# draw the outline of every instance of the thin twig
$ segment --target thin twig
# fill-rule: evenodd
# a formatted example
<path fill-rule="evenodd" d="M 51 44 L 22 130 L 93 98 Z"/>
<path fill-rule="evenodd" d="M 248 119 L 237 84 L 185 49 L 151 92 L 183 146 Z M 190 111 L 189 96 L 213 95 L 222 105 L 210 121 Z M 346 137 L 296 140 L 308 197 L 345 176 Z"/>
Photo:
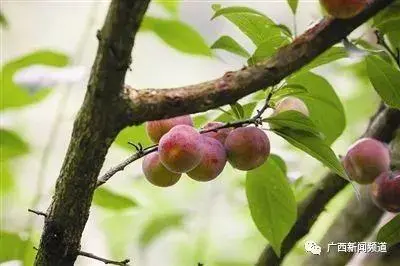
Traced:
<path fill-rule="evenodd" d="M 78 254 L 80 256 L 82 256 L 97 260 L 102 262 L 105 264 L 120 265 L 127 266 L 130 261 L 129 259 L 126 259 L 122 261 L 116 261 L 107 259 L 94 255 L 94 254 L 82 251 L 79 251 Z"/>
<path fill-rule="evenodd" d="M 39 211 L 31 209 L 27 209 L 29 210 L 27 211 L 35 214 L 41 216 L 47 217 L 47 214 L 44 212 Z"/>
<path fill-rule="evenodd" d="M 145 148 L 144 149 L 140 143 L 137 144 L 130 142 L 127 143 L 131 145 L 136 149 L 136 153 L 133 154 L 126 159 L 124 161 L 108 170 L 105 174 L 100 177 L 97 182 L 96 187 L 98 187 L 104 184 L 113 176 L 117 173 L 124 170 L 126 166 L 143 157 L 150 153 L 154 152 L 158 150 L 158 145 L 156 144 Z M 265 103 L 261 109 L 257 110 L 257 114 L 251 118 L 243 120 L 237 120 L 239 121 L 224 123 L 226 124 L 213 128 L 204 130 L 200 130 L 199 133 L 202 134 L 213 131 L 217 131 L 224 128 L 234 128 L 246 126 L 253 124 L 256 126 L 258 126 L 262 124 L 261 116 L 270 106 L 269 102 L 271 98 L 273 93 L 271 91 L 266 98 Z"/>

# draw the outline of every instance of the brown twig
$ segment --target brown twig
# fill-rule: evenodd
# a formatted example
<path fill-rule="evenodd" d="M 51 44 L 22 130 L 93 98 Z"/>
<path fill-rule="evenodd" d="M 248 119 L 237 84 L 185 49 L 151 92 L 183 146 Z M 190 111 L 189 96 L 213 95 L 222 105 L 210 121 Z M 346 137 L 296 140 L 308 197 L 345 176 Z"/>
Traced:
<path fill-rule="evenodd" d="M 118 261 L 106 259 L 95 255 L 94 254 L 82 251 L 79 251 L 78 254 L 80 256 L 88 257 L 89 258 L 103 262 L 104 264 L 119 265 L 127 266 L 130 261 L 129 259 L 126 259 L 122 261 Z"/>
<path fill-rule="evenodd" d="M 41 216 L 47 217 L 47 214 L 43 212 L 31 209 L 27 209 L 29 210 L 27 211 L 35 214 Z"/>

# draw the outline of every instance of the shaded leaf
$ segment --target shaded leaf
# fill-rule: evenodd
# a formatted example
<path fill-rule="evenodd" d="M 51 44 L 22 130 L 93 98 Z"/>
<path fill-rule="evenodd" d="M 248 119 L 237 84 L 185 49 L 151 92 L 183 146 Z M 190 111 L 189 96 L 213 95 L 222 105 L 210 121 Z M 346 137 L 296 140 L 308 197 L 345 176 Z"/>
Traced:
<path fill-rule="evenodd" d="M 400 108 L 400 71 L 390 64 L 376 56 L 367 56 L 366 59 L 366 63 L 368 75 L 371 83 L 384 102 L 390 106 L 396 108 Z"/>
<path fill-rule="evenodd" d="M 164 232 L 175 227 L 179 227 L 182 224 L 184 216 L 180 213 L 170 213 L 166 214 L 162 214 L 155 217 L 150 220 L 145 226 L 141 232 L 139 239 L 140 246 L 145 248 L 147 246 Z"/>
<path fill-rule="evenodd" d="M 391 246 L 395 244 L 400 243 L 400 215 L 396 215 L 393 219 L 384 225 L 379 231 L 377 235 L 377 241 L 380 242 L 385 242 L 390 246 Z"/>
<path fill-rule="evenodd" d="M 301 113 L 296 111 L 286 111 L 279 113 L 263 119 L 264 122 L 270 123 L 272 128 L 285 128 L 302 131 L 308 132 L 316 136 L 321 137 L 321 133 L 314 124 L 308 117 Z"/>
<path fill-rule="evenodd" d="M 216 41 L 211 45 L 211 49 L 221 49 L 232 53 L 246 58 L 250 57 L 250 55 L 242 46 L 229 36 L 222 36 Z"/>
<path fill-rule="evenodd" d="M 11 158 L 22 155 L 28 152 L 29 150 L 28 144 L 15 132 L 10 130 L 4 129 L 0 129 L 0 147 L 1 161 L 10 159 Z"/>
<path fill-rule="evenodd" d="M 141 30 L 148 31 L 152 31 L 159 37 L 167 44 L 171 47 L 181 52 L 196 55 L 200 55 L 211 56 L 211 51 L 207 44 L 201 35 L 194 29 L 189 25 L 183 22 L 178 20 L 164 19 L 147 16 L 145 17 L 141 26 Z"/>
<path fill-rule="evenodd" d="M 273 160 L 278 167 L 279 165 L 279 167 L 286 177 L 287 171 L 287 167 L 285 162 L 279 155 L 275 154 L 270 154 L 269 156 L 269 160 Z"/>
<path fill-rule="evenodd" d="M 295 222 L 297 215 L 297 207 L 295 197 L 288 181 L 284 173 L 278 165 L 272 160 L 268 159 L 263 165 L 253 170 L 247 172 L 246 181 L 246 193 L 252 218 L 258 229 L 269 242 L 278 256 L 280 256 L 281 244 Z"/>
<path fill-rule="evenodd" d="M 8 24 L 9 25 L 7 20 L 5 16 L 4 17 L 4 13 L 0 11 L 0 25 L 3 27 L 8 28 Z"/>
<path fill-rule="evenodd" d="M 326 166 L 330 168 L 333 172 L 337 173 L 341 177 L 348 179 L 348 178 L 344 169 L 338 158 L 328 145 L 320 138 L 310 133 L 303 131 L 297 131 L 284 128 L 279 129 L 273 129 L 274 132 L 286 140 L 291 144 L 296 147 L 304 151 L 321 162 Z"/>
<path fill-rule="evenodd" d="M 237 13 L 246 14 L 250 14 L 257 15 L 261 16 L 266 17 L 266 15 L 254 9 L 247 7 L 239 6 L 235 6 L 223 8 L 222 9 L 220 5 L 213 5 L 212 8 L 216 11 L 212 18 L 210 19 L 214 19 L 218 17 L 218 16 L 230 14 L 239 14 Z"/>
<path fill-rule="evenodd" d="M 243 119 L 245 119 L 250 118 L 257 104 L 257 102 L 251 102 L 247 104 L 244 104 L 243 107 Z M 225 112 L 216 118 L 214 121 L 225 122 L 223 123 L 229 122 L 233 120 L 233 118 L 230 114 L 232 111 L 233 113 L 232 108 L 229 112 Z"/>
<path fill-rule="evenodd" d="M 235 115 L 237 119 L 243 119 L 244 117 L 244 110 L 242 106 L 241 107 L 240 103 L 236 102 L 237 103 L 231 104 L 230 103 L 231 109 Z"/>
<path fill-rule="evenodd" d="M 24 240 L 16 233 L 4 231 L 0 231 L 0 263 L 12 260 L 19 260 L 24 261 L 24 252 L 26 248 L 27 245 L 32 245 L 31 249 L 33 249 L 33 244 L 28 241 Z"/>
<path fill-rule="evenodd" d="M 345 127 L 345 116 L 343 106 L 332 86 L 331 86 L 327 80 L 317 75 L 310 72 L 306 72 L 295 76 L 287 80 L 288 85 L 291 84 L 296 84 L 305 87 L 308 92 L 303 94 L 295 95 L 305 102 L 309 110 L 310 116 L 309 116 L 320 132 L 322 132 L 325 137 L 325 142 L 329 145 L 341 135 Z"/>
<path fill-rule="evenodd" d="M 136 207 L 137 203 L 128 197 L 117 194 L 116 193 L 104 188 L 97 188 L 94 194 L 93 201 L 95 205 L 108 209 L 115 210 L 123 210 Z"/>
<path fill-rule="evenodd" d="M 5 64 L 2 69 L 0 75 L 1 92 L 3 100 L 0 103 L 0 110 L 7 108 L 19 107 L 37 102 L 43 99 L 49 93 L 50 89 L 44 89 L 32 94 L 26 89 L 14 83 L 13 78 L 14 74 L 20 69 L 37 64 L 61 67 L 66 66 L 70 59 L 64 54 L 58 52 L 47 50 L 39 50 L 41 51 L 34 52 L 13 60 Z"/>

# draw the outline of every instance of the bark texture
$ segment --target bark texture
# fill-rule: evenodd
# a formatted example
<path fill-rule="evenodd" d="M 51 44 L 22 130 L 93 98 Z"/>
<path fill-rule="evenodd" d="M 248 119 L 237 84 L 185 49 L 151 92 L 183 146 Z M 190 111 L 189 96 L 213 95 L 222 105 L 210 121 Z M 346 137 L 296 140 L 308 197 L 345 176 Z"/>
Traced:
<path fill-rule="evenodd" d="M 53 266 L 58 265 L 73 265 L 80 249 L 80 241 L 88 216 L 94 190 L 96 186 L 97 177 L 103 164 L 108 149 L 117 134 L 125 126 L 126 121 L 119 119 L 122 111 L 120 93 L 122 89 L 126 72 L 131 60 L 131 53 L 135 36 L 149 1 L 114 0 L 111 4 L 103 28 L 98 33 L 99 45 L 96 58 L 92 70 L 85 98 L 82 106 L 75 121 L 70 144 L 59 176 L 56 185 L 55 193 L 50 207 L 47 214 L 38 252 L 35 261 L 35 265 Z"/>

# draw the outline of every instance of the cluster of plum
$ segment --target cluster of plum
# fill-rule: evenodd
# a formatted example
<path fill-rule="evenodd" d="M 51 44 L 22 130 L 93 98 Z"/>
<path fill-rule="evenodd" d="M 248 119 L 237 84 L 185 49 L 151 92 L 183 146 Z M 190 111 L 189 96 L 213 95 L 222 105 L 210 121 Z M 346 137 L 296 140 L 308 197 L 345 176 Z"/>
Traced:
<path fill-rule="evenodd" d="M 391 171 L 390 167 L 391 159 L 389 148 L 383 143 L 377 140 L 370 138 L 363 138 L 352 144 L 343 160 L 343 164 L 346 171 L 351 179 L 360 184 L 371 184 L 370 189 L 371 196 L 376 205 L 387 211 L 394 212 L 400 212 L 400 171 Z"/>
<path fill-rule="evenodd" d="M 166 187 L 176 184 L 184 172 L 192 179 L 203 182 L 215 179 L 223 170 L 228 161 L 234 168 L 247 171 L 258 167 L 266 161 L 270 153 L 270 143 L 268 138 L 264 131 L 257 127 L 252 126 L 233 128 L 223 128 L 224 124 L 219 122 L 210 122 L 203 129 L 203 134 L 199 133 L 193 126 L 192 118 L 187 115 L 161 120 L 147 122 L 146 127 L 147 133 L 149 137 L 154 143 L 158 143 L 158 151 L 149 154 L 143 159 L 142 168 L 145 176 L 149 182 L 157 186 Z M 308 115 L 308 110 L 305 104 L 299 99 L 292 97 L 287 97 L 277 104 L 275 111 L 277 113 L 289 110 L 296 110 Z"/>

